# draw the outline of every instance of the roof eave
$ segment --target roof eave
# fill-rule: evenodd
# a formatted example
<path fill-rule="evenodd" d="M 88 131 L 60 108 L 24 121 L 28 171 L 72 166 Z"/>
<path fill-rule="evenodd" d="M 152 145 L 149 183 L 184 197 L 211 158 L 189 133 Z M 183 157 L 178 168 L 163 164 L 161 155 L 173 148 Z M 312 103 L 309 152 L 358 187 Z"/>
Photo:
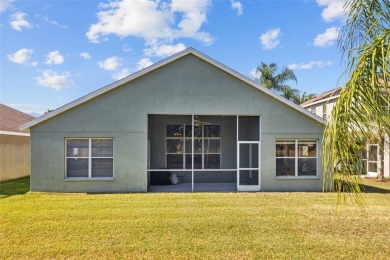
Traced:
<path fill-rule="evenodd" d="M 185 52 L 183 51 L 171 56 L 168 58 L 160 61 L 148 67 L 134 73 L 126 77 L 90 93 L 67 104 L 51 112 L 44 115 L 21 126 L 20 125 L 20 130 L 22 131 L 32 127 L 49 119 L 70 109 L 77 106 L 82 104 L 115 88 L 119 86 L 129 82 L 148 73 L 165 65 L 181 57 L 186 55 L 191 52 Z"/>
<path fill-rule="evenodd" d="M 0 130 L 0 135 L 5 135 L 20 136 L 30 136 L 30 133 L 25 133 L 12 131 L 8 131 Z"/>
<path fill-rule="evenodd" d="M 187 49 L 182 51 L 156 63 L 142 70 L 136 72 L 124 78 L 99 89 L 69 103 L 53 111 L 44 115 L 21 126 L 19 130 L 23 131 L 43 122 L 72 108 L 80 105 L 122 85 L 130 82 L 149 73 L 186 55 L 191 54 L 219 68 L 229 74 L 243 81 L 249 85 L 257 89 L 300 112 L 321 123 L 326 125 L 326 121 L 320 117 L 313 114 L 302 107 L 293 103 L 268 89 L 262 86 L 245 76 L 219 62 L 192 48 Z"/>
<path fill-rule="evenodd" d="M 293 108 L 315 120 L 323 124 L 327 124 L 327 121 L 320 117 L 312 113 L 298 105 L 292 102 L 270 90 L 264 87 L 245 76 L 236 71 L 217 61 L 195 50 L 193 51 L 197 52 L 192 54 L 199 54 L 197 55 L 200 59 L 201 58 L 218 67 L 226 72 L 250 85 L 258 90 L 259 90 L 285 104 Z"/>
<path fill-rule="evenodd" d="M 301 104 L 301 107 L 305 108 L 308 107 L 322 103 L 331 101 L 332 100 L 338 99 L 340 95 L 336 95 L 328 98 L 318 100 L 308 104 Z"/>

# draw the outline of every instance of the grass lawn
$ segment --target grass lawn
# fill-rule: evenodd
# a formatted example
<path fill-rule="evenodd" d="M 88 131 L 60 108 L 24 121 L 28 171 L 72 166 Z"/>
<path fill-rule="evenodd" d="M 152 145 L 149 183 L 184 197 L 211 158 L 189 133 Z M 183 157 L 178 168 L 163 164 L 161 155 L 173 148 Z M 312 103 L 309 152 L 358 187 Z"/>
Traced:
<path fill-rule="evenodd" d="M 363 211 L 353 204 L 340 206 L 336 212 L 336 194 L 327 193 L 178 193 L 130 194 L 82 194 L 32 193 L 28 192 L 29 178 L 0 184 L 0 259 L 31 258 L 80 258 L 89 259 L 116 258 L 167 259 L 262 259 L 270 258 L 286 259 L 390 259 L 390 182 L 378 182 L 374 180 L 365 180 L 366 193 L 364 195 L 366 205 Z"/>

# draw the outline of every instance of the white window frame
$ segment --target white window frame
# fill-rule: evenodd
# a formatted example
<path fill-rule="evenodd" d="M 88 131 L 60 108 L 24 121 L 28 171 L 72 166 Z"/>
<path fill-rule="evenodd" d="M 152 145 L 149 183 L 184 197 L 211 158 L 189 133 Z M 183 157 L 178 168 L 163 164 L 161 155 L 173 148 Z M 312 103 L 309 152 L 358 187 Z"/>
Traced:
<path fill-rule="evenodd" d="M 195 170 L 208 170 L 208 169 L 212 170 L 217 168 L 205 168 L 205 155 L 219 155 L 220 161 L 218 169 L 222 169 L 222 140 L 221 136 L 219 137 L 204 137 L 204 126 L 206 125 L 201 125 L 201 131 L 202 133 L 200 137 L 192 136 L 186 138 L 185 133 L 186 126 L 192 126 L 189 124 L 166 124 L 165 131 L 167 130 L 167 126 L 174 125 L 183 125 L 183 130 L 182 137 L 167 137 L 166 132 L 165 132 L 165 169 L 168 165 L 167 159 L 169 154 L 179 155 L 183 155 L 183 168 L 174 168 L 176 169 L 191 170 L 192 168 Z M 183 153 L 168 153 L 167 148 L 167 140 L 183 140 Z M 186 155 L 202 155 L 202 168 L 194 168 L 194 166 L 186 169 Z M 220 148 L 219 152 L 215 153 L 205 152 L 205 140 L 219 140 L 220 144 Z M 201 153 L 195 152 L 195 148 L 193 147 L 192 151 L 188 153 L 186 151 L 186 141 L 191 141 L 193 140 L 192 145 L 195 145 L 195 140 L 201 140 L 202 146 Z M 209 124 L 212 125 L 219 126 L 221 131 L 221 124 Z M 191 161 L 194 163 L 194 160 Z"/>
<path fill-rule="evenodd" d="M 378 174 L 378 168 L 379 160 L 378 162 L 379 154 L 379 145 L 377 144 L 367 144 L 367 150 L 365 151 L 366 155 L 366 158 L 362 160 L 365 161 L 366 161 L 366 165 L 365 174 L 363 175 L 370 176 L 375 176 Z M 376 147 L 377 153 L 376 155 L 377 159 L 376 161 L 370 161 L 370 148 L 371 146 Z M 375 172 L 373 172 L 369 171 L 370 165 L 370 163 L 375 163 L 377 166 L 377 171 Z"/>
<path fill-rule="evenodd" d="M 319 167 L 318 162 L 318 148 L 319 150 L 318 144 L 318 140 L 316 139 L 276 139 L 275 146 L 275 150 L 278 143 L 288 142 L 290 143 L 294 142 L 295 152 L 295 156 L 293 157 L 279 157 L 275 156 L 275 174 L 276 178 L 307 178 L 318 177 L 318 172 L 319 174 L 318 167 Z M 294 159 L 294 175 L 277 175 L 276 168 L 276 160 L 278 159 Z M 297 175 L 299 174 L 298 169 L 298 165 L 299 159 L 316 159 L 316 174 L 314 175 Z M 301 142 L 312 142 L 316 144 L 316 157 L 299 157 L 299 155 L 298 144 Z"/>
<path fill-rule="evenodd" d="M 326 102 L 323 106 L 323 113 L 322 117 L 323 119 L 327 119 L 327 105 Z"/>
<path fill-rule="evenodd" d="M 65 178 L 68 179 L 110 179 L 114 178 L 114 168 L 115 170 L 114 163 L 114 138 L 84 138 L 86 137 L 78 138 L 73 137 L 71 138 L 66 138 L 65 141 Z M 68 159 L 88 159 L 88 176 L 86 177 L 68 177 L 67 174 L 68 174 L 67 169 L 67 163 Z M 92 159 L 112 159 L 113 161 L 113 167 L 112 172 L 113 172 L 112 176 L 96 177 L 92 177 Z M 98 157 L 92 156 L 92 140 L 112 140 L 113 146 L 113 156 L 111 157 Z M 67 149 L 68 140 L 88 140 L 88 156 L 86 157 L 81 157 L 67 156 Z"/>

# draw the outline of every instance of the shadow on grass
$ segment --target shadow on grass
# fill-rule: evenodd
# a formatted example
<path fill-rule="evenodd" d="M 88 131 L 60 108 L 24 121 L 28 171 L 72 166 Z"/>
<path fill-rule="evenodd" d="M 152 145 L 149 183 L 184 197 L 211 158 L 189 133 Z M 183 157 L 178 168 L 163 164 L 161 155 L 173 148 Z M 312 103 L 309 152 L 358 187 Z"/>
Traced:
<path fill-rule="evenodd" d="M 362 193 L 373 193 L 386 194 L 390 194 L 390 179 L 385 179 L 384 177 L 381 181 L 374 178 L 363 178 L 361 183 L 359 185 L 360 189 Z M 355 185 L 354 183 L 339 179 L 334 180 L 334 190 L 336 191 L 340 188 L 341 192 L 351 192 Z"/>
<path fill-rule="evenodd" d="M 390 193 L 390 190 L 388 189 L 386 189 L 378 187 L 368 185 L 364 184 L 361 184 L 360 187 L 363 193 L 384 193 L 382 194 Z"/>
<path fill-rule="evenodd" d="M 30 177 L 25 177 L 27 178 L 23 178 L 9 181 L 3 182 L 0 183 L 0 199 L 6 198 L 10 196 L 17 195 L 21 195 L 25 194 L 30 191 Z"/>

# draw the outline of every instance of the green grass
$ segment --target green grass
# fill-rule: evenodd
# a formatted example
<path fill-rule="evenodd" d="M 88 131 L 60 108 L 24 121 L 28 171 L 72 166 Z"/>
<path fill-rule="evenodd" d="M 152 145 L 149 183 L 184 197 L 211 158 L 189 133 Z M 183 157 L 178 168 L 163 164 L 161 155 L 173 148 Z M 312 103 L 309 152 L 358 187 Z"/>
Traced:
<path fill-rule="evenodd" d="M 364 194 L 366 205 L 363 211 L 353 204 L 340 206 L 336 211 L 336 193 L 182 193 L 124 194 L 89 194 L 25 193 L 28 183 L 27 179 L 0 184 L 0 259 L 31 258 L 62 258 L 101 259 L 106 258 L 171 259 L 357 259 L 388 259 L 390 254 L 390 192 L 390 182 L 379 184 L 373 180 L 367 180 L 364 184 L 368 187 L 378 187 L 382 193 L 369 192 Z M 17 192 L 9 191 L 14 187 L 19 187 Z M 20 182 L 26 184 L 24 189 L 19 186 Z"/>

